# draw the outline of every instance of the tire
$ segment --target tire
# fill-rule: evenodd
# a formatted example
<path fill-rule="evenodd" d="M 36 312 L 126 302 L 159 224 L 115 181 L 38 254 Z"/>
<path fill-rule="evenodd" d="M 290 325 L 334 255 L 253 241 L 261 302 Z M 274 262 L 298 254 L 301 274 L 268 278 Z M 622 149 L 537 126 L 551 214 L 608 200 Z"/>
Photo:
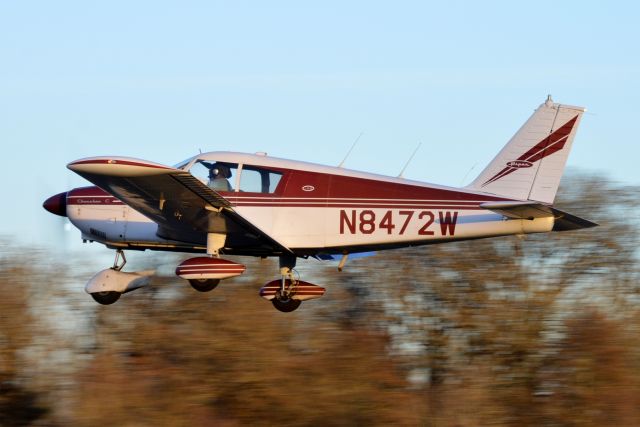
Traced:
<path fill-rule="evenodd" d="M 274 307 L 278 310 L 282 312 L 291 312 L 297 309 L 301 304 L 301 300 L 289 299 L 281 299 L 277 296 L 271 300 Z"/>
<path fill-rule="evenodd" d="M 188 281 L 194 289 L 199 292 L 208 292 L 214 289 L 219 285 L 220 279 L 192 279 Z"/>
<path fill-rule="evenodd" d="M 116 302 L 120 298 L 121 294 L 120 292 L 110 291 L 103 292 L 99 292 L 91 293 L 92 298 L 97 302 L 102 305 L 110 305 Z"/>

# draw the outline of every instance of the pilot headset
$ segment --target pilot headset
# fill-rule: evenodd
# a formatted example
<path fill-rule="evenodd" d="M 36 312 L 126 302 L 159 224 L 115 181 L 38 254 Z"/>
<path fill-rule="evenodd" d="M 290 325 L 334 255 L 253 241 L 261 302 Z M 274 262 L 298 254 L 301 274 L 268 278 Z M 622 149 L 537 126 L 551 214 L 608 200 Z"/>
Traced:
<path fill-rule="evenodd" d="M 209 169 L 210 170 L 209 177 L 212 178 L 219 176 L 226 178 L 228 178 L 231 176 L 231 172 L 228 166 L 219 164 Z"/>

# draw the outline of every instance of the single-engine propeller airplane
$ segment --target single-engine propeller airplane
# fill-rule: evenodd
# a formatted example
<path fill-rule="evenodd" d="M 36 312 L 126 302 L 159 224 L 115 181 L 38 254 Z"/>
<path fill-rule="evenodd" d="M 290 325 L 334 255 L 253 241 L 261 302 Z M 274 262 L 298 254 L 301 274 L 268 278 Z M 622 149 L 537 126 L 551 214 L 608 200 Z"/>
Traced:
<path fill-rule="evenodd" d="M 464 188 L 454 188 L 309 163 L 269 157 L 265 153 L 249 154 L 230 152 L 201 153 L 172 167 L 128 157 L 93 157 L 73 161 L 66 166 L 95 185 L 71 190 L 49 197 L 43 205 L 49 212 L 66 217 L 80 230 L 83 241 L 95 241 L 117 251 L 114 266 L 97 273 L 84 288 L 100 304 L 112 304 L 124 293 L 143 286 L 144 273 L 126 273 L 121 271 L 126 261 L 123 250 L 163 250 L 207 254 L 188 259 L 177 266 L 176 273 L 198 291 L 211 291 L 222 280 L 243 274 L 243 264 L 220 257 L 228 255 L 279 257 L 280 277 L 261 288 L 260 295 L 271 301 L 278 310 L 288 312 L 297 309 L 302 301 L 321 297 L 326 292 L 323 287 L 299 280 L 293 269 L 298 258 L 340 259 L 340 269 L 349 254 L 470 239 L 586 228 L 597 224 L 556 209 L 552 205 L 584 108 L 554 103 L 549 96 L 475 180 Z"/>

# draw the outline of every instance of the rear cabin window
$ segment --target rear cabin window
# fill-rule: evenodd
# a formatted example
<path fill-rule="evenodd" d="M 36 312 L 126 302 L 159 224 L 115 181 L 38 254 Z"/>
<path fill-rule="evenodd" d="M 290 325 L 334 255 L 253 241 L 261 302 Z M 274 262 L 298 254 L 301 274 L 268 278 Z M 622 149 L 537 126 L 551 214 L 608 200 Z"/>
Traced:
<path fill-rule="evenodd" d="M 241 172 L 240 181 L 240 191 L 244 192 L 261 193 L 274 193 L 283 174 L 255 166 L 244 165 Z"/>

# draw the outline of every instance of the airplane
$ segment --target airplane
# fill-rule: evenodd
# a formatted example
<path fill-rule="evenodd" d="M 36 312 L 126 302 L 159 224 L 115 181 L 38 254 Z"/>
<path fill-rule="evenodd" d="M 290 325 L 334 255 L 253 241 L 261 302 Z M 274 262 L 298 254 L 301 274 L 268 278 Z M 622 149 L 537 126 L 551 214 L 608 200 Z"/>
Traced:
<path fill-rule="evenodd" d="M 335 167 L 271 157 L 264 153 L 210 152 L 198 154 L 172 167 L 134 158 L 109 156 L 85 158 L 70 162 L 66 167 L 95 185 L 69 190 L 48 198 L 42 206 L 51 213 L 66 217 L 80 230 L 83 241 L 98 242 L 116 251 L 115 265 L 96 274 L 84 288 L 99 304 L 113 304 L 124 294 L 145 285 L 148 272 L 122 272 L 126 260 L 123 250 L 155 250 L 205 254 L 188 259 L 177 266 L 175 275 L 188 281 L 196 291 L 209 292 L 223 280 L 241 275 L 246 270 L 244 264 L 220 257 L 232 255 L 279 258 L 280 277 L 260 288 L 260 294 L 282 312 L 295 311 L 303 301 L 323 297 L 326 288 L 300 280 L 294 269 L 299 258 L 338 259 L 340 271 L 349 256 L 396 248 L 502 236 L 589 228 L 598 224 L 554 208 L 553 203 L 569 152 L 585 108 L 555 103 L 549 95 L 474 181 L 460 189 Z"/>

